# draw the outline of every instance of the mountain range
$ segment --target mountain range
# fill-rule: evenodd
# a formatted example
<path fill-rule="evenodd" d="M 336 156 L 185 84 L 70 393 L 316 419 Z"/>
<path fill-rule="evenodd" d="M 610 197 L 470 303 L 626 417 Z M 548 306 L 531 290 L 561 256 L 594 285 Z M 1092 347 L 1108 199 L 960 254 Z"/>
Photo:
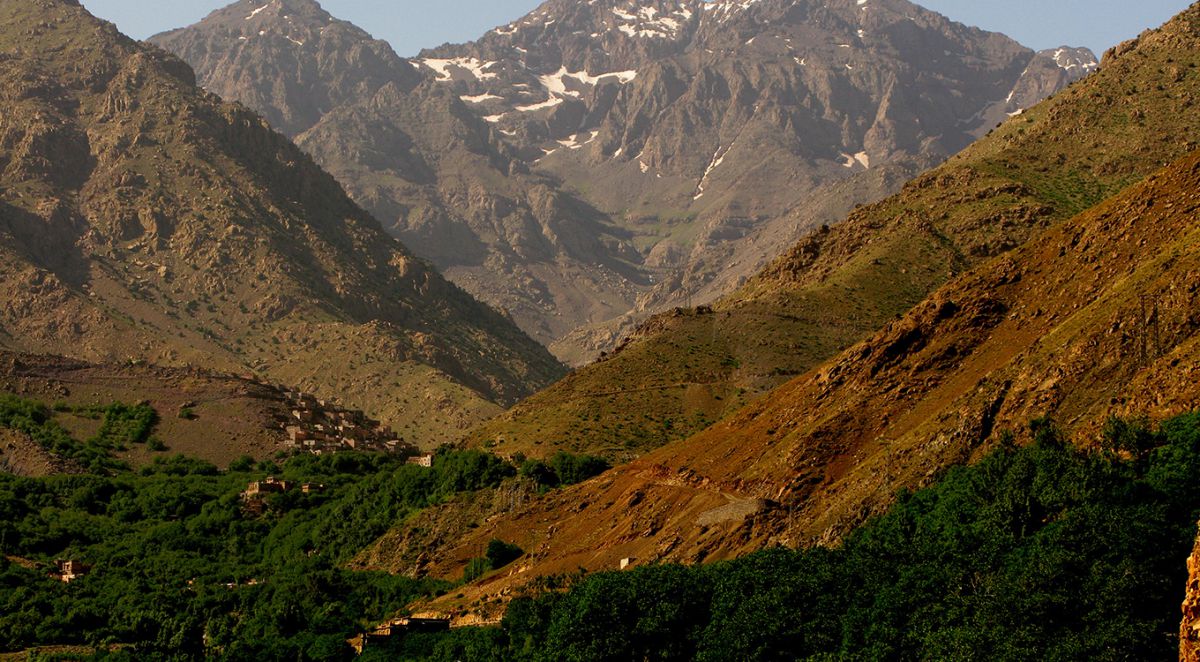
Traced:
<path fill-rule="evenodd" d="M 881 199 L 918 172 L 952 155 L 1005 119 L 1095 69 L 1095 56 L 1081 48 L 1034 52 L 1001 35 L 966 27 L 902 0 L 817 2 L 553 1 L 469 44 L 441 46 L 407 61 L 354 26 L 332 17 L 311 0 L 241 0 L 192 26 L 151 38 L 193 65 L 204 88 L 255 109 L 307 151 L 392 233 L 473 295 L 506 311 L 525 330 L 570 364 L 584 364 L 612 348 L 647 315 L 679 305 L 705 303 L 739 286 L 784 248 L 821 225 L 838 221 L 857 204 Z"/>
<path fill-rule="evenodd" d="M 741 659 L 733 650 L 921 651 L 923 657 L 1026 657 L 1012 651 L 1160 651 L 1172 645 L 1184 571 L 1200 500 L 1200 74 L 1200 3 L 1103 55 L 1066 47 L 1038 52 L 899 0 L 554 0 L 469 44 L 438 46 L 410 60 L 309 0 L 240 0 L 196 24 L 137 43 L 70 0 L 0 0 L 0 512 L 0 628 L 0 650 L 111 643 L 113 656 L 332 659 L 358 652 L 390 659 L 649 659 L 658 650 L 663 658 Z M 1197 658 L 1200 605 L 1200 540 L 1187 567 L 1181 659 Z M 282 440 L 334 435 L 356 452 L 304 452 Z"/>
<path fill-rule="evenodd" d="M 741 287 L 703 308 L 665 313 L 648 320 L 605 359 L 585 367 L 470 433 L 470 442 L 496 450 L 544 456 L 562 449 L 626 459 L 698 432 L 774 388 L 815 367 L 902 314 L 956 275 L 1016 248 L 1046 228 L 1089 208 L 1200 144 L 1189 115 L 1197 90 L 1186 66 L 1162 59 L 1168 86 L 1156 71 L 1144 71 L 1122 87 L 1108 78 L 1085 79 L 1041 106 L 1051 114 L 1023 112 L 944 164 L 907 182 L 897 195 L 852 211 L 845 221 L 796 242 Z M 1135 48 L 1133 41 L 1108 55 L 1115 62 L 1118 50 Z"/>

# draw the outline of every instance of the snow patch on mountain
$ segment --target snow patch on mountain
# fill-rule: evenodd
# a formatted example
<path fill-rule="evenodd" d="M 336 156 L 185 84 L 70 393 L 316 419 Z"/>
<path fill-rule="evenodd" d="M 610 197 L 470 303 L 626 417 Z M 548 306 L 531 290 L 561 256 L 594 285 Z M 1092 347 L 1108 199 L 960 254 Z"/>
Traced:
<path fill-rule="evenodd" d="M 568 71 L 567 67 L 563 66 L 556 73 L 539 76 L 538 80 L 547 91 L 554 95 L 580 97 L 582 96 L 582 91 L 576 88 L 581 86 L 594 87 L 602 81 L 612 79 L 623 85 L 633 81 L 637 75 L 636 71 L 626 71 L 606 73 L 594 76 L 590 75 L 586 71 L 572 72 Z M 568 81 L 573 81 L 577 84 L 568 88 Z"/>
<path fill-rule="evenodd" d="M 697 186 L 697 190 L 693 197 L 694 201 L 703 197 L 705 193 L 705 187 L 711 174 L 724 162 L 726 156 L 733 147 L 732 142 L 729 147 L 723 149 L 718 147 Z"/>
<path fill-rule="evenodd" d="M 577 133 L 564 140 L 555 141 L 561 146 L 570 150 L 577 150 L 594 141 L 600 131 L 592 131 L 585 133 Z M 581 140 L 581 137 L 586 135 L 586 139 Z"/>
<path fill-rule="evenodd" d="M 692 9 L 683 4 L 677 5 L 675 9 L 667 13 L 660 12 L 658 8 L 651 6 L 640 6 L 636 3 L 630 3 L 626 8 L 611 8 L 612 15 L 619 19 L 615 29 L 629 37 L 663 39 L 675 39 L 679 37 L 685 24 L 693 15 Z"/>
<path fill-rule="evenodd" d="M 1068 71 L 1077 68 L 1081 68 L 1084 73 L 1090 73 L 1099 67 L 1099 63 L 1096 60 L 1093 54 L 1085 49 L 1077 49 L 1066 47 L 1062 47 L 1055 50 L 1052 56 L 1056 64 L 1061 68 Z"/>
<path fill-rule="evenodd" d="M 535 111 L 551 108 L 559 105 L 564 102 L 562 97 L 553 96 L 549 99 L 539 103 L 522 106 L 517 106 L 513 109 L 519 112 L 537 112 Z"/>
<path fill-rule="evenodd" d="M 419 60 L 422 64 L 437 72 L 439 81 L 445 82 L 454 81 L 454 70 L 470 73 L 476 80 L 490 80 L 498 78 L 498 74 L 486 70 L 498 63 L 493 61 L 483 62 L 475 58 L 459 58 L 445 59 L 427 58 Z"/>
<path fill-rule="evenodd" d="M 713 0 L 704 5 L 704 9 L 712 16 L 716 18 L 719 22 L 724 22 L 742 12 L 759 3 L 761 0 Z"/>
<path fill-rule="evenodd" d="M 840 155 L 844 160 L 841 165 L 849 170 L 860 164 L 864 169 L 870 169 L 870 157 L 865 151 L 861 151 L 853 155 L 842 153 Z"/>
<path fill-rule="evenodd" d="M 474 104 L 483 103 L 490 100 L 498 100 L 503 99 L 503 97 L 488 93 L 471 96 L 460 96 L 460 99 L 465 102 Z"/>

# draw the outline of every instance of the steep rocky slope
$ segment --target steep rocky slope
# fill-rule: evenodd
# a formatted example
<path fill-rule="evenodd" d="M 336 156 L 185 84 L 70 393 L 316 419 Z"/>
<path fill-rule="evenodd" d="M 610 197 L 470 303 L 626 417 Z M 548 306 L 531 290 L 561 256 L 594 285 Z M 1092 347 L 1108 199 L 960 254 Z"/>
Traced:
<path fill-rule="evenodd" d="M 135 43 L 68 0 L 0 1 L 0 105 L 0 301 L 0 345 L 26 352 L 64 354 L 96 362 L 140 358 L 164 365 L 193 364 L 235 373 L 252 372 L 341 401 L 379 416 L 421 443 L 437 443 L 555 379 L 561 370 L 553 358 L 500 314 L 472 299 L 392 239 L 304 154 L 254 114 L 199 91 L 188 66 L 160 50 Z"/>
<path fill-rule="evenodd" d="M 1005 430 L 1023 442 L 1029 420 L 1048 414 L 1081 444 L 1098 438 L 1099 427 L 1110 414 L 1164 417 L 1200 408 L 1200 150 L 1124 192 L 1010 252 L 960 276 L 872 336 L 703 433 L 660 450 L 580 486 L 560 491 L 529 507 L 494 519 L 470 536 L 436 554 L 435 574 L 453 575 L 483 542 L 497 536 L 530 551 L 519 571 L 468 591 L 465 601 L 445 600 L 444 605 L 499 598 L 541 574 L 616 567 L 619 560 L 696 562 L 731 557 L 769 545 L 831 543 L 891 502 L 897 490 L 929 484 L 948 466 L 968 461 L 999 443 Z"/>
<path fill-rule="evenodd" d="M 818 225 L 842 218 L 854 205 L 893 193 L 905 179 L 961 149 L 1010 113 L 1033 103 L 1094 68 L 1094 57 L 1069 49 L 1038 55 L 1001 36 L 964 27 L 901 0 L 823 3 L 798 0 L 745 3 L 678 0 L 580 2 L 556 0 L 470 44 L 432 49 L 407 64 L 383 46 L 304 0 L 243 0 L 192 26 L 153 39 L 195 65 L 204 86 L 273 117 L 399 237 L 471 292 L 510 311 L 520 325 L 572 363 L 589 361 L 647 313 L 690 300 L 707 301 L 741 283 L 779 250 Z M 334 106 L 293 102 L 302 91 L 326 100 L 334 82 L 340 95 Z"/>
<path fill-rule="evenodd" d="M 484 76 L 447 80 L 475 98 L 487 94 L 483 112 L 537 164 L 630 230 L 655 284 L 640 295 L 631 315 L 581 328 L 555 347 L 563 354 L 584 359 L 610 347 L 638 318 L 671 305 L 710 300 L 740 284 L 780 250 L 820 224 L 840 220 L 856 203 L 873 201 L 894 190 L 909 176 L 959 150 L 1019 107 L 1023 90 L 1052 91 L 1086 72 L 1081 68 L 1045 70 L 1046 60 L 1006 38 L 959 25 L 907 2 L 724 2 L 611 0 L 597 3 L 548 2 L 523 19 L 496 29 L 474 44 L 435 49 L 422 55 L 427 66 L 472 62 L 492 63 Z"/>
<path fill-rule="evenodd" d="M 940 167 L 910 182 L 894 197 L 855 210 L 845 222 L 803 239 L 742 287 L 707 308 L 663 314 L 642 326 L 616 354 L 585 368 L 472 433 L 471 440 L 505 452 L 548 453 L 561 448 L 627 457 L 698 431 L 755 396 L 807 370 L 903 313 L 956 274 L 1024 243 L 1029 238 L 1100 201 L 1200 144 L 1194 104 L 1200 95 L 1198 10 L 1194 7 L 1163 27 L 1111 52 L 1099 72 L 1011 120 Z"/>

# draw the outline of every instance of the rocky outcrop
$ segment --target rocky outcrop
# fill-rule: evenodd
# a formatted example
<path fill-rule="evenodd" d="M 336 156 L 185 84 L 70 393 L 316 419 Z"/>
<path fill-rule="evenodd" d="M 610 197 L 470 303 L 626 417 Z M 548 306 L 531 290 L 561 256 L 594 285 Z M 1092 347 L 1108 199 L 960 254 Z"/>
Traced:
<path fill-rule="evenodd" d="M 85 469 L 76 463 L 64 460 L 48 452 L 23 433 L 12 430 L 0 428 L 0 472 L 23 477 L 41 477 L 62 474 L 85 474 Z"/>
<path fill-rule="evenodd" d="M 267 2 L 240 2 L 213 13 L 205 22 L 212 29 L 203 35 L 180 29 L 157 36 L 153 41 L 173 51 L 187 50 L 189 64 L 202 74 L 201 85 L 225 99 L 238 100 L 260 113 L 278 130 L 293 137 L 317 124 L 329 111 L 345 103 L 345 99 L 361 99 L 390 84 L 403 93 L 413 90 L 422 77 L 394 53 L 389 45 L 348 22 L 335 20 L 315 2 L 292 0 L 275 0 Z M 247 44 L 245 48 L 230 49 L 230 40 Z"/>
<path fill-rule="evenodd" d="M 1187 560 L 1188 578 L 1185 597 L 1182 607 L 1183 615 L 1180 630 L 1180 662 L 1200 662 L 1200 537 L 1198 537 L 1192 553 Z"/>
<path fill-rule="evenodd" d="M 1095 71 L 1100 66 L 1090 49 L 1064 46 L 1059 48 L 1040 51 L 1030 62 L 1006 99 L 1005 113 L 1010 116 L 1020 113 L 1074 82 Z"/>

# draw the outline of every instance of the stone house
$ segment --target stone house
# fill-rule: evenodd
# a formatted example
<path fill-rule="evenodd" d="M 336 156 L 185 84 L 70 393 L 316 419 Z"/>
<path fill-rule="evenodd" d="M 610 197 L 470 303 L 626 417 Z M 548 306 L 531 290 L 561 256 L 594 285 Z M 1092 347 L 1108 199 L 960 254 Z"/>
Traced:
<path fill-rule="evenodd" d="M 418 455 L 407 459 L 407 464 L 415 465 L 428 468 L 432 467 L 434 457 L 434 453 L 426 453 L 424 454 Z"/>
<path fill-rule="evenodd" d="M 57 572 L 50 575 L 65 583 L 69 583 L 91 572 L 93 566 L 81 562 L 76 560 L 59 560 L 55 562 L 56 564 Z"/>

